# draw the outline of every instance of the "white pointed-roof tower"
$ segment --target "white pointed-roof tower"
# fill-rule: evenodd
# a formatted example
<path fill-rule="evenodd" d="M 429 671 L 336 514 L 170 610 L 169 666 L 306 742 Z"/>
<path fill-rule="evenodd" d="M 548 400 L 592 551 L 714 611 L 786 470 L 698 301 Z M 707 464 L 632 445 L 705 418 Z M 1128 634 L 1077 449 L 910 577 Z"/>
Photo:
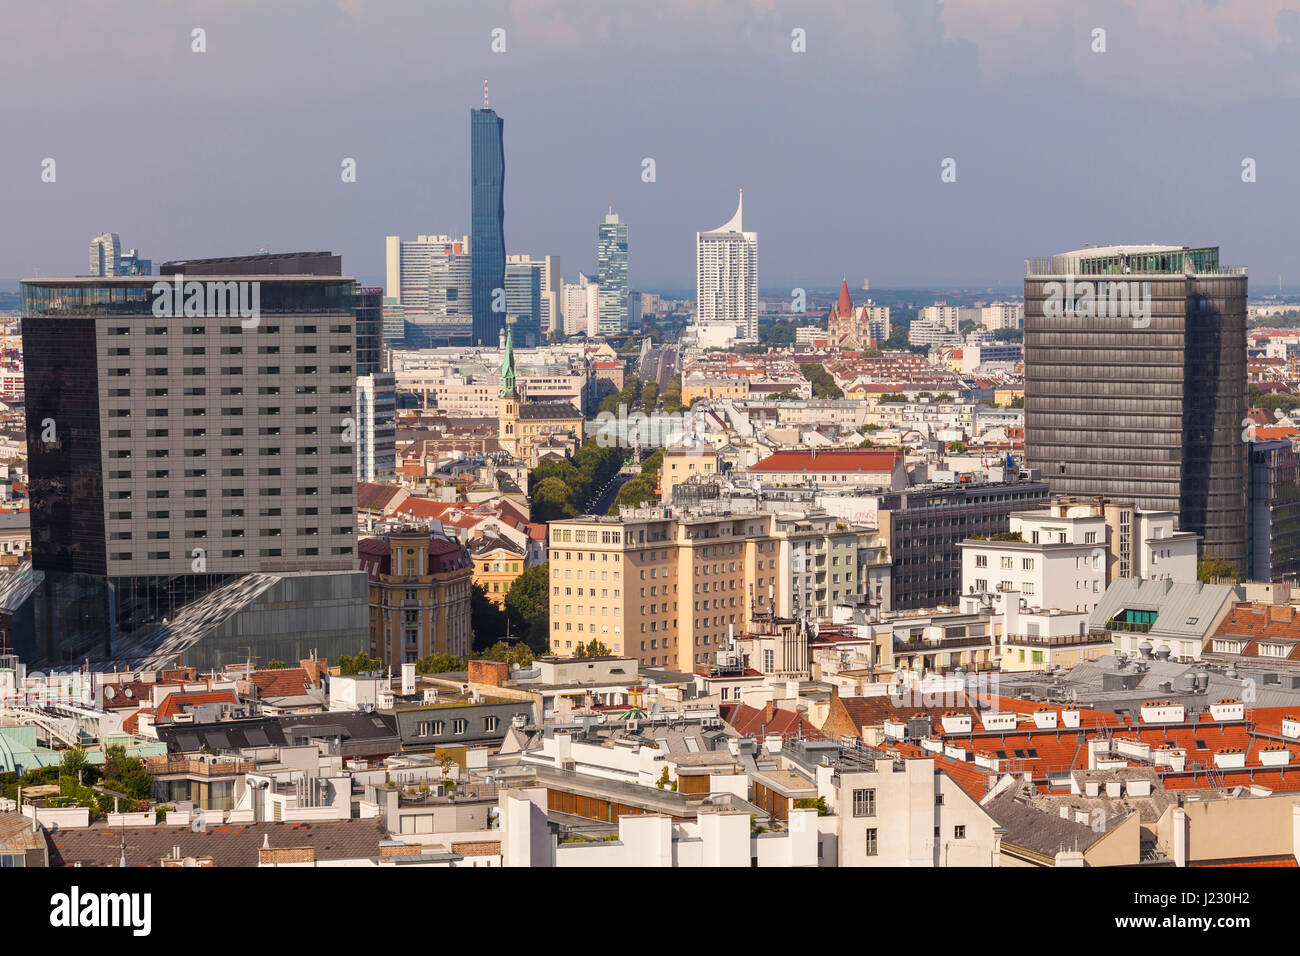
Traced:
<path fill-rule="evenodd" d="M 735 214 L 728 222 L 712 231 L 719 233 L 733 232 L 738 233 L 743 232 L 742 218 L 743 214 L 743 187 L 739 191 L 738 205 Z"/>

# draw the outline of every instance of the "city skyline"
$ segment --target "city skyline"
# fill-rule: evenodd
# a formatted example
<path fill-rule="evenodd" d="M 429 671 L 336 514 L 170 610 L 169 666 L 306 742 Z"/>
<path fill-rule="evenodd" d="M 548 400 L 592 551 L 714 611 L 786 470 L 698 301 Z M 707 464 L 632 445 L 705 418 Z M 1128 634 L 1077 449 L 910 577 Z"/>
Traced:
<path fill-rule="evenodd" d="M 1025 251 L 1133 241 L 1219 243 L 1228 259 L 1249 264 L 1259 290 L 1300 283 L 1288 252 L 1300 188 L 1289 175 L 1300 148 L 1285 123 L 1300 84 L 1295 53 L 1300 17 L 1279 3 L 1117 2 L 1083 13 L 1055 3 L 1014 15 L 973 2 L 937 5 L 881 1 L 848 8 L 718 3 L 673 11 L 673 24 L 654 18 L 634 29 L 630 12 L 589 7 L 570 20 L 546 5 L 445 11 L 437 24 L 451 51 L 418 83 L 414 45 L 434 14 L 399 5 L 381 20 L 364 2 L 296 12 L 268 10 L 256 33 L 222 8 L 200 3 L 183 13 L 141 4 L 148 41 L 124 33 L 114 49 L 93 53 L 98 15 L 11 11 L 3 72 L 27 62 L 24 38 L 56 26 L 67 41 L 47 53 L 46 80 L 12 115 L 28 131 L 27 153 L 7 159 L 0 200 L 29 230 L 0 242 L 0 279 L 80 273 L 85 253 L 59 238 L 116 229 L 157 260 L 315 246 L 338 249 L 356 277 L 373 284 L 383 273 L 383 236 L 469 232 L 470 213 L 463 189 L 469 158 L 458 130 L 484 76 L 493 80 L 494 100 L 511 119 L 508 253 L 557 254 L 576 264 L 590 259 L 589 223 L 610 198 L 638 231 L 638 288 L 690 288 L 696 214 L 738 183 L 749 186 L 752 223 L 766 235 L 766 287 L 834 288 L 843 274 L 884 289 L 930 285 L 1015 285 Z M 90 68 L 108 99 L 150 95 L 161 67 L 170 77 L 161 105 L 208 117 L 156 150 L 147 138 L 121 137 L 91 116 L 75 135 L 65 132 L 68 87 Z M 313 78 L 314 96 L 299 95 L 294 36 L 322 42 L 346 31 L 361 52 L 385 43 L 382 108 L 372 109 L 376 80 L 351 74 Z M 602 117 L 602 134 L 575 151 L 562 118 L 566 112 Z M 861 46 L 861 83 L 828 82 L 823 65 Z M 635 95 L 621 103 L 589 81 L 617 61 Z M 707 48 L 731 68 L 704 104 L 705 75 L 692 59 Z M 311 104 L 291 118 L 254 91 L 269 88 Z M 1039 115 L 1032 135 L 1011 137 L 989 118 Z M 89 176 L 77 143 L 87 137 L 110 144 Z M 634 41 L 656 52 L 654 71 L 623 55 Z M 202 20 L 208 51 L 191 53 L 190 31 Z M 1206 196 L 1195 216 L 1180 201 L 1189 186 Z M 417 130 L 388 120 L 400 111 L 426 117 Z M 265 149 L 214 149 L 236 135 Z M 1107 51 L 1092 53 L 1091 30 L 1107 29 Z M 150 44 L 142 66 L 125 68 L 140 41 Z M 1057 115 L 1042 109 L 1064 97 L 1080 107 Z M 44 158 L 57 161 L 57 180 L 41 182 Z M 356 182 L 341 182 L 340 163 L 356 163 Z M 492 53 L 492 30 L 504 29 L 505 53 Z M 806 31 L 806 54 L 791 50 L 795 29 Z M 1255 182 L 1241 181 L 1245 158 L 1258 164 Z M 955 182 L 942 182 L 942 162 L 955 159 Z M 1169 36 L 1152 28 L 1179 18 L 1185 22 Z M 644 181 L 644 159 L 654 159 L 654 181 Z M 546 82 L 531 80 L 545 62 Z"/>

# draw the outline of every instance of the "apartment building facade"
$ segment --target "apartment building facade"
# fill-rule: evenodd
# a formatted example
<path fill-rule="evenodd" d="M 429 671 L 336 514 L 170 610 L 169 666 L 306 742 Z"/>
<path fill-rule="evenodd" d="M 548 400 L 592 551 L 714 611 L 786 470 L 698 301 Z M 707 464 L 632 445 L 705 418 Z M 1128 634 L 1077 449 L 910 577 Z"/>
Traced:
<path fill-rule="evenodd" d="M 551 651 L 558 656 L 570 656 L 578 645 L 595 639 L 607 646 L 612 654 L 636 658 L 641 666 L 676 668 L 688 672 L 728 645 L 729 636 L 751 625 L 754 600 L 776 586 L 778 555 L 769 514 L 676 514 L 668 508 L 624 508 L 619 516 L 575 518 L 551 523 L 549 559 L 552 579 Z"/>
<path fill-rule="evenodd" d="M 395 532 L 386 536 L 363 539 L 359 544 L 361 567 L 369 576 L 370 655 L 390 666 L 411 663 L 431 654 L 445 653 L 464 658 L 469 655 L 473 640 L 470 625 L 471 586 L 473 573 L 470 558 L 462 546 L 427 532 Z"/>

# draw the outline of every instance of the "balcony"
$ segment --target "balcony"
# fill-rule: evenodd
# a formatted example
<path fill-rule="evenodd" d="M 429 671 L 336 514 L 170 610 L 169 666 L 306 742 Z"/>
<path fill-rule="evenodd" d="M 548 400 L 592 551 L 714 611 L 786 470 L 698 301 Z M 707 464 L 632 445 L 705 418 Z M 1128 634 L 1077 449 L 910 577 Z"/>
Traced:
<path fill-rule="evenodd" d="M 1119 631 L 1144 634 L 1150 631 L 1154 622 L 1147 622 L 1143 623 L 1118 621 L 1114 619 L 1109 619 L 1105 626 L 1107 630 Z"/>
<path fill-rule="evenodd" d="M 1110 640 L 1107 636 L 1088 634 L 1083 635 L 1073 634 L 1063 635 L 1006 635 L 1002 643 L 1012 645 L 1028 645 L 1046 647 L 1060 647 L 1080 645 L 1110 644 Z"/>
<path fill-rule="evenodd" d="M 238 759 L 209 761 L 172 756 L 145 758 L 149 770 L 154 776 L 181 774 L 187 774 L 204 777 L 218 777 L 233 776 L 253 772 L 255 765 L 253 760 Z"/>

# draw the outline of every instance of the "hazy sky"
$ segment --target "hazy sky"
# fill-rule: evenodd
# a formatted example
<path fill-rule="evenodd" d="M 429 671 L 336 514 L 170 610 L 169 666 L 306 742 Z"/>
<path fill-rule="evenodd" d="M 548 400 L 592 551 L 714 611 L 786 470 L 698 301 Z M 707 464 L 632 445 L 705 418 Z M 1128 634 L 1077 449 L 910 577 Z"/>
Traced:
<path fill-rule="evenodd" d="M 348 273 L 374 281 L 382 276 L 385 234 L 469 233 L 468 114 L 490 79 L 492 104 L 506 122 L 506 251 L 559 254 L 566 278 L 595 268 L 596 229 L 609 200 L 629 224 L 632 287 L 694 286 L 694 232 L 719 226 L 733 214 L 738 186 L 745 187 L 745 227 L 759 233 L 760 286 L 827 287 L 847 274 L 851 287 L 1019 283 L 1025 258 L 1111 241 L 1221 245 L 1225 262 L 1249 266 L 1253 292 L 1300 282 L 1300 0 L 752 0 L 116 0 L 0 2 L 0 217 L 0 278 L 84 273 L 90 237 L 108 229 L 152 259 L 310 249 L 339 251 Z M 357 161 L 357 183 L 340 181 L 345 156 Z M 205 29 L 207 53 L 191 52 L 192 29 Z M 941 162 L 956 159 L 956 183 L 940 182 Z M 641 182 L 644 157 L 655 158 L 657 181 Z M 1242 182 L 1242 160 L 1256 160 L 1257 182 Z M 46 157 L 56 160 L 56 182 L 40 181 Z M 505 53 L 491 52 L 493 29 L 505 30 Z M 806 53 L 792 52 L 794 29 L 806 31 Z M 1105 29 L 1105 53 L 1092 53 L 1095 28 Z"/>

